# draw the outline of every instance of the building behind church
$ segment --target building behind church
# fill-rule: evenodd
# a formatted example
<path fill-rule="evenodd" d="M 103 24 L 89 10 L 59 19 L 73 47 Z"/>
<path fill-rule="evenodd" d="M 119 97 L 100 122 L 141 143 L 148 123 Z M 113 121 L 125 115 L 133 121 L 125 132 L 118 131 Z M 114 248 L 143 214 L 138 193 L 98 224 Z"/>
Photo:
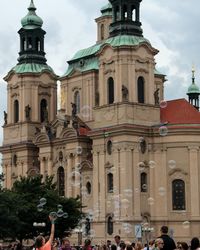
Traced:
<path fill-rule="evenodd" d="M 142 0 L 111 0 L 101 10 L 101 15 L 95 20 L 97 24 L 97 42 L 92 46 L 77 52 L 68 63 L 68 67 L 62 76 L 57 76 L 47 62 L 45 55 L 44 42 L 45 32 L 42 28 L 43 21 L 36 13 L 35 4 L 31 1 L 27 14 L 21 21 L 22 26 L 18 32 L 20 39 L 20 50 L 17 64 L 8 73 L 4 79 L 7 83 L 7 110 L 4 115 L 5 121 L 3 128 L 4 135 L 3 144 L 0 150 L 3 156 L 3 171 L 5 175 L 4 187 L 11 188 L 15 180 L 22 176 L 42 174 L 44 178 L 48 175 L 54 175 L 61 196 L 72 197 L 80 195 L 84 206 L 84 210 L 88 215 L 84 223 L 83 237 L 90 236 L 95 243 L 105 239 L 113 239 L 114 234 L 120 234 L 123 239 L 140 238 L 140 225 L 146 231 L 153 229 L 150 237 L 155 237 L 160 234 L 159 230 L 162 225 L 167 225 L 176 240 L 190 239 L 192 235 L 200 236 L 200 158 L 199 148 L 200 136 L 199 89 L 195 82 L 194 69 L 192 73 L 192 82 L 188 89 L 189 101 L 183 99 L 164 101 L 164 90 L 165 76 L 156 69 L 155 56 L 159 51 L 144 37 L 140 17 L 140 7 Z M 61 81 L 61 108 L 57 110 L 57 80 Z"/>

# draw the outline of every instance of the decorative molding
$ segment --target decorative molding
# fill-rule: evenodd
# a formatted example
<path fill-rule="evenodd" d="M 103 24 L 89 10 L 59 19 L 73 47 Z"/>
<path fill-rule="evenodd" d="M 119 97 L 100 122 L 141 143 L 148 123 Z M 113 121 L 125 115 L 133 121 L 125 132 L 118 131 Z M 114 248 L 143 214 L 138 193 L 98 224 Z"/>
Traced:
<path fill-rule="evenodd" d="M 186 176 L 189 174 L 182 169 L 178 168 L 177 168 L 175 169 L 170 170 L 168 174 L 169 174 L 169 176 L 175 175 L 177 173 L 181 173 L 181 174 Z"/>

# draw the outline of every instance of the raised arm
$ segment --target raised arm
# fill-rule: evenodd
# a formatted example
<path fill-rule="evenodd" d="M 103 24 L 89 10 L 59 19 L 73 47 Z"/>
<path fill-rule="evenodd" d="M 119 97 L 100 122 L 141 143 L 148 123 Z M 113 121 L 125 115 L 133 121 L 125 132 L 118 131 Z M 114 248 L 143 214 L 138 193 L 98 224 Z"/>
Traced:
<path fill-rule="evenodd" d="M 55 226 L 55 219 L 51 216 L 49 216 L 49 218 L 51 222 L 51 230 L 50 237 L 49 240 L 51 244 L 54 238 Z"/>

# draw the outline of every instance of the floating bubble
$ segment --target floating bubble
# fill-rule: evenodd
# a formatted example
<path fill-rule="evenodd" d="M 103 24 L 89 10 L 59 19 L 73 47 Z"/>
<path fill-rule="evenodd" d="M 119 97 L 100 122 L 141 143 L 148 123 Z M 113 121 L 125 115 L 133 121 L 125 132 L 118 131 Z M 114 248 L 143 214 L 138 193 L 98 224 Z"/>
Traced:
<path fill-rule="evenodd" d="M 42 212 L 43 210 L 43 205 L 42 204 L 38 204 L 37 206 L 37 210 L 38 212 Z"/>
<path fill-rule="evenodd" d="M 159 134 L 162 136 L 166 136 L 168 133 L 168 128 L 165 126 L 161 126 L 159 129 Z"/>
<path fill-rule="evenodd" d="M 82 147 L 81 146 L 77 146 L 76 149 L 76 153 L 77 155 L 81 155 L 82 153 Z"/>
<path fill-rule="evenodd" d="M 55 212 L 50 212 L 49 216 L 51 216 L 55 221 L 57 218 L 57 213 Z"/>
<path fill-rule="evenodd" d="M 78 171 L 78 173 L 81 169 L 81 163 L 76 163 L 75 166 L 75 171 Z"/>
<path fill-rule="evenodd" d="M 174 169 L 176 166 L 176 161 L 174 160 L 169 160 L 168 163 L 168 165 L 170 169 Z"/>
<path fill-rule="evenodd" d="M 145 166 L 144 162 L 140 162 L 139 161 L 138 166 L 139 171 L 144 171 L 145 170 Z"/>
<path fill-rule="evenodd" d="M 158 192 L 160 196 L 164 196 L 166 193 L 166 191 L 164 187 L 159 187 Z"/>
<path fill-rule="evenodd" d="M 124 232 L 128 234 L 132 232 L 132 227 L 130 223 L 122 223 L 122 225 Z"/>
<path fill-rule="evenodd" d="M 121 202 L 121 207 L 127 209 L 130 205 L 130 201 L 127 199 L 122 199 Z"/>
<path fill-rule="evenodd" d="M 147 184 L 143 184 L 142 186 L 142 190 L 147 190 Z"/>
<path fill-rule="evenodd" d="M 47 201 L 46 198 L 41 198 L 40 201 L 39 201 L 42 206 L 46 204 Z"/>
<path fill-rule="evenodd" d="M 68 213 L 66 212 L 63 213 L 63 217 L 64 219 L 68 218 Z"/>
<path fill-rule="evenodd" d="M 69 177 L 69 181 L 71 185 L 75 187 L 79 187 L 81 182 L 81 176 L 79 172 L 77 171 L 72 171 L 69 176 L 68 179 Z"/>
<path fill-rule="evenodd" d="M 125 189 L 124 192 L 125 197 L 132 197 L 133 191 L 132 193 L 132 189 Z"/>
<path fill-rule="evenodd" d="M 63 208 L 64 207 L 60 204 L 58 204 L 57 207 L 58 210 L 62 210 Z"/>
<path fill-rule="evenodd" d="M 156 164 L 156 162 L 151 160 L 150 162 L 149 160 L 149 166 L 151 169 L 155 168 Z"/>
<path fill-rule="evenodd" d="M 188 229 L 190 226 L 190 222 L 188 221 L 184 221 L 182 224 L 184 229 Z"/>
<path fill-rule="evenodd" d="M 150 197 L 147 199 L 147 201 L 150 206 L 154 205 L 154 198 Z"/>
<path fill-rule="evenodd" d="M 64 214 L 63 210 L 61 209 L 60 208 L 57 212 L 57 217 L 59 217 L 59 218 L 63 216 Z"/>
<path fill-rule="evenodd" d="M 94 229 L 91 229 L 89 233 L 90 237 L 93 238 L 95 237 L 96 233 Z"/>
<path fill-rule="evenodd" d="M 82 107 L 80 111 L 80 114 L 83 116 L 81 117 L 88 118 L 89 118 L 92 113 L 92 108 L 89 106 L 86 105 Z"/>
<path fill-rule="evenodd" d="M 163 100 L 161 100 L 160 103 L 160 108 L 166 108 L 167 106 L 167 101 Z"/>

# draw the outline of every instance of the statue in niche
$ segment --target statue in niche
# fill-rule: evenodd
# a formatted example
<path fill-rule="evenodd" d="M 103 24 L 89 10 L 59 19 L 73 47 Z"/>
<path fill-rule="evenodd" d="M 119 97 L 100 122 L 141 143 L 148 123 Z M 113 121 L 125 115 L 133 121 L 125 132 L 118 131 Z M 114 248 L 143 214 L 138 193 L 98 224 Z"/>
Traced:
<path fill-rule="evenodd" d="M 4 125 L 8 124 L 7 123 L 7 113 L 8 112 L 4 111 Z"/>
<path fill-rule="evenodd" d="M 26 120 L 30 120 L 30 116 L 31 106 L 30 108 L 29 103 L 26 107 L 25 105 L 25 114 Z"/>
<path fill-rule="evenodd" d="M 125 85 L 122 85 L 122 101 L 128 101 L 128 92 L 129 94 L 128 89 Z"/>
<path fill-rule="evenodd" d="M 154 92 L 154 97 L 155 105 L 159 105 L 159 88 L 155 90 L 157 91 Z"/>
<path fill-rule="evenodd" d="M 76 104 L 71 102 L 72 110 L 72 118 L 76 117 L 77 111 L 77 109 Z"/>

